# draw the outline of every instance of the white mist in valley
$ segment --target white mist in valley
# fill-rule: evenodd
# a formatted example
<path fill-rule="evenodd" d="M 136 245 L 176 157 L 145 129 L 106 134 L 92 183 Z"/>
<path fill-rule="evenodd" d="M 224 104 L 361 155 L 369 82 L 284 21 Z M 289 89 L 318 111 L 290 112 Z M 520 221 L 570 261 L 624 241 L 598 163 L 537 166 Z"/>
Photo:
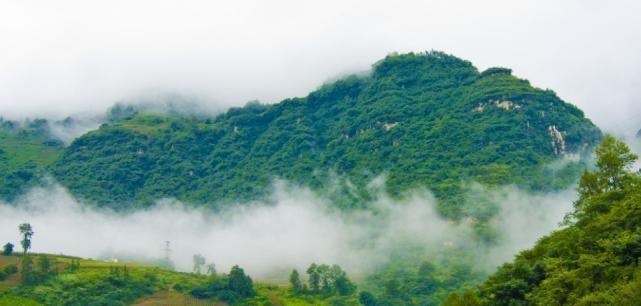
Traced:
<path fill-rule="evenodd" d="M 31 223 L 35 231 L 32 251 L 59 254 L 66 254 L 98 259 L 149 260 L 164 258 L 164 241 L 170 241 L 171 251 L 170 255 L 178 270 L 191 271 L 193 254 L 201 254 L 221 272 L 227 271 L 233 265 L 238 264 L 258 279 L 277 277 L 283 279 L 291 268 L 303 269 L 312 262 L 342 265 L 350 273 L 363 273 L 385 263 L 392 252 L 408 247 L 419 248 L 427 256 L 437 256 L 447 249 L 477 242 L 473 229 L 474 220 L 451 221 L 437 214 L 435 198 L 428 191 L 415 191 L 398 201 L 382 194 L 372 205 L 370 209 L 351 212 L 341 212 L 333 208 L 329 200 L 305 188 L 292 186 L 281 182 L 276 184 L 270 198 L 263 201 L 230 205 L 229 209 L 216 213 L 172 200 L 161 200 L 153 207 L 125 214 L 90 207 L 79 202 L 60 186 L 34 189 L 15 204 L 0 204 L 0 243 L 12 242 L 19 247 L 18 224 L 25 222 Z M 492 191 L 486 191 L 486 196 L 499 208 L 499 214 L 490 222 L 499 232 L 497 243 L 477 248 L 480 267 L 490 269 L 508 260 L 520 250 L 532 246 L 538 238 L 557 228 L 565 213 L 569 211 L 576 194 L 573 190 L 544 195 L 532 195 L 511 186 Z"/>

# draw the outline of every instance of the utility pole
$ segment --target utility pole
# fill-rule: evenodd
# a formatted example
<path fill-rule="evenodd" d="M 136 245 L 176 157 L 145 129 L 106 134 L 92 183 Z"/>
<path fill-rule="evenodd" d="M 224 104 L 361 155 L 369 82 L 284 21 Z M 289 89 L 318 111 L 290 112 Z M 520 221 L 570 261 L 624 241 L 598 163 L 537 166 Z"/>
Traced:
<path fill-rule="evenodd" d="M 170 262 L 170 252 L 171 254 L 170 241 L 168 240 L 166 241 L 165 242 L 165 250 L 164 248 L 165 256 L 165 261 L 168 266 Z"/>

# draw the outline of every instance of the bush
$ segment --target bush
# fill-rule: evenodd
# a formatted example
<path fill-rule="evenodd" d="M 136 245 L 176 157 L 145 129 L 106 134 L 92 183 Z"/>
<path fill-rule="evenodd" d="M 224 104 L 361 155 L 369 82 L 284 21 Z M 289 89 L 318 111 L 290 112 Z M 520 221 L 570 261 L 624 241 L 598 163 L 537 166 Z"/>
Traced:
<path fill-rule="evenodd" d="M 16 265 L 12 264 L 7 266 L 2 269 L 0 269 L 0 281 L 7 279 L 10 276 L 16 273 L 17 273 L 18 269 Z"/>
<path fill-rule="evenodd" d="M 16 265 L 14 264 L 10 264 L 12 265 L 9 265 L 4 268 L 4 272 L 10 275 L 14 274 L 18 272 L 18 269 Z"/>
<path fill-rule="evenodd" d="M 6 243 L 3 247 L 3 252 L 1 253 L 5 256 L 9 256 L 12 255 L 14 247 L 14 245 L 10 243 Z"/>
<path fill-rule="evenodd" d="M 244 273 L 243 269 L 237 266 L 233 266 L 228 276 L 221 277 L 216 275 L 212 275 L 206 284 L 195 288 L 190 291 L 190 294 L 195 297 L 201 299 L 207 299 L 214 298 L 232 304 L 241 300 L 241 299 L 253 297 L 256 294 L 253 288 L 253 283 L 250 277 Z"/>

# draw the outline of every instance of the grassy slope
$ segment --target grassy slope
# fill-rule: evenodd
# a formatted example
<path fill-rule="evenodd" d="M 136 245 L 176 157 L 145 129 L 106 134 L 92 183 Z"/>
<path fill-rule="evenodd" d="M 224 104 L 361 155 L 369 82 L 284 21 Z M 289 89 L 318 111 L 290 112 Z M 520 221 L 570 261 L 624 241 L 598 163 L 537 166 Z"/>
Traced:
<path fill-rule="evenodd" d="M 40 134 L 25 130 L 8 130 L 0 129 L 0 200 L 11 201 L 34 185 L 41 183 L 42 176 L 46 173 L 45 169 L 60 157 L 63 147 L 60 143 L 49 140 Z"/>
<path fill-rule="evenodd" d="M 4 151 L 9 159 L 10 159 L 15 163 L 22 164 L 32 161 L 40 166 L 46 167 L 55 161 L 61 153 L 61 146 L 54 144 L 47 144 L 45 140 L 35 135 L 27 133 L 12 133 L 0 130 L 0 149 Z"/>
<path fill-rule="evenodd" d="M 115 301 L 122 300 L 129 305 L 137 299 L 152 295 L 156 292 L 171 290 L 173 285 L 179 283 L 186 286 L 190 284 L 198 284 L 204 282 L 204 277 L 191 274 L 174 272 L 152 267 L 128 263 L 115 263 L 80 259 L 80 272 L 65 272 L 66 266 L 71 262 L 72 258 L 49 255 L 43 255 L 49 257 L 55 261 L 60 273 L 52 277 L 45 282 L 34 287 L 20 288 L 19 283 L 21 271 L 4 281 L 0 281 L 0 288 L 5 291 L 0 291 L 0 304 L 11 301 L 11 306 L 14 301 L 29 300 L 36 305 L 48 305 L 65 304 L 74 305 L 88 293 L 95 296 L 103 296 L 105 301 Z M 119 268 L 121 274 L 126 266 L 131 276 L 131 283 L 138 285 L 146 281 L 146 285 L 138 286 L 138 291 L 133 293 L 131 298 L 122 298 L 123 294 L 120 294 L 118 287 L 110 287 L 108 283 L 114 280 L 109 278 L 111 267 Z M 21 259 L 17 256 L 0 256 L 0 267 L 13 263 L 19 263 Z M 185 296 L 186 294 L 173 291 L 175 296 Z M 36 258 L 41 255 L 31 255 Z M 89 299 L 84 301 L 97 301 Z"/>
<path fill-rule="evenodd" d="M 65 269 L 74 257 L 64 257 L 44 254 L 55 261 L 60 273 L 43 283 L 33 287 L 23 288 L 19 286 L 21 276 L 20 271 L 0 283 L 0 305 L 78 305 L 83 303 L 120 302 L 133 305 L 226 305 L 218 301 L 196 299 L 188 293 L 188 289 L 177 290 L 176 283 L 186 289 L 205 282 L 207 277 L 188 273 L 182 273 L 169 271 L 153 267 L 129 263 L 117 263 L 80 259 L 80 272 L 65 272 Z M 240 304 L 263 305 L 331 305 L 334 300 L 330 298 L 324 300 L 319 298 L 294 296 L 290 293 L 287 285 L 278 285 L 259 283 L 255 285 L 257 296 Z M 131 278 L 129 282 L 134 283 L 140 289 L 127 297 L 123 297 L 127 293 L 121 292 L 123 285 L 112 287 L 109 283 L 115 280 L 110 277 L 111 269 L 116 267 L 122 270 L 126 265 Z M 0 256 L 0 268 L 10 264 L 20 264 L 20 256 Z M 356 297 L 341 299 L 344 305 L 358 305 Z M 102 297 L 99 299 L 87 299 L 87 294 Z M 139 284 L 151 279 L 147 286 Z M 31 255 L 35 258 L 41 255 Z"/>

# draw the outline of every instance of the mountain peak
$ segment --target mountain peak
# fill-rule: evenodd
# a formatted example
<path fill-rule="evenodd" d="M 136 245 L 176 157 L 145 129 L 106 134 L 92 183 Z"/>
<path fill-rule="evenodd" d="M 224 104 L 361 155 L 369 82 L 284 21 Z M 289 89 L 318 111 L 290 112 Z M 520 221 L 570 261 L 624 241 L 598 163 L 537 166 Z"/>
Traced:
<path fill-rule="evenodd" d="M 581 170 L 580 156 L 599 141 L 601 133 L 576 107 L 563 101 L 551 91 L 532 87 L 528 81 L 512 76 L 508 68 L 491 68 L 481 73 L 469 62 L 441 52 L 432 51 L 423 53 L 393 54 L 374 64 L 371 76 L 353 75 L 324 85 L 306 97 L 290 99 L 271 105 L 251 103 L 215 116 L 190 116 L 182 112 L 154 113 L 117 104 L 110 112 L 107 123 L 77 139 L 67 147 L 33 146 L 34 140 L 21 142 L 19 137 L 11 136 L 2 149 L 15 158 L 0 159 L 0 167 L 7 176 L 0 190 L 10 190 L 16 176 L 29 180 L 47 172 L 80 199 L 97 204 L 125 208 L 151 204 L 158 198 L 173 198 L 197 204 L 217 205 L 227 200 L 245 200 L 264 196 L 275 177 L 320 190 L 333 190 L 337 193 L 330 196 L 337 205 L 344 208 L 366 205 L 376 195 L 368 189 L 371 181 L 383 175 L 386 179 L 382 189 L 394 197 L 416 188 L 429 188 L 440 201 L 442 214 L 459 217 L 462 212 L 462 183 L 477 182 L 488 185 L 514 184 L 530 190 L 549 190 L 565 187 L 574 182 Z M 561 158 L 568 159 L 563 169 L 550 170 L 547 164 Z M 9 200 L 13 194 L 1 193 L 2 197 Z M 29 156 L 52 156 L 33 160 Z M 10 163 L 18 157 L 21 163 Z"/>
<path fill-rule="evenodd" d="M 441 201 L 442 212 L 449 215 L 460 215 L 461 182 L 472 181 L 490 185 L 514 184 L 533 190 L 557 189 L 572 184 L 581 168 L 578 161 L 571 161 L 568 166 L 552 175 L 545 165 L 568 154 L 579 155 L 600 140 L 600 132 L 577 108 L 560 100 L 553 92 L 532 87 L 528 81 L 512 77 L 480 77 L 478 70 L 469 62 L 441 52 L 393 54 L 375 64 L 371 76 L 350 76 L 325 85 L 303 98 L 289 99 L 273 105 L 247 105 L 211 118 L 204 118 L 175 115 L 135 115 L 107 125 L 80 138 L 66 149 L 62 157 L 50 167 L 54 176 L 74 194 L 89 201 L 102 204 L 129 203 L 149 204 L 156 198 L 171 197 L 197 203 L 210 203 L 228 199 L 250 199 L 264 194 L 275 177 L 318 189 L 339 191 L 334 199 L 338 206 L 345 208 L 364 205 L 373 195 L 367 189 L 370 181 L 381 175 L 387 177 L 383 189 L 395 197 L 413 188 L 430 188 Z M 494 76 L 507 75 L 509 68 L 494 68 L 485 74 Z M 335 189 L 336 176 L 346 183 Z M 483 104 L 482 111 L 473 111 Z"/>

